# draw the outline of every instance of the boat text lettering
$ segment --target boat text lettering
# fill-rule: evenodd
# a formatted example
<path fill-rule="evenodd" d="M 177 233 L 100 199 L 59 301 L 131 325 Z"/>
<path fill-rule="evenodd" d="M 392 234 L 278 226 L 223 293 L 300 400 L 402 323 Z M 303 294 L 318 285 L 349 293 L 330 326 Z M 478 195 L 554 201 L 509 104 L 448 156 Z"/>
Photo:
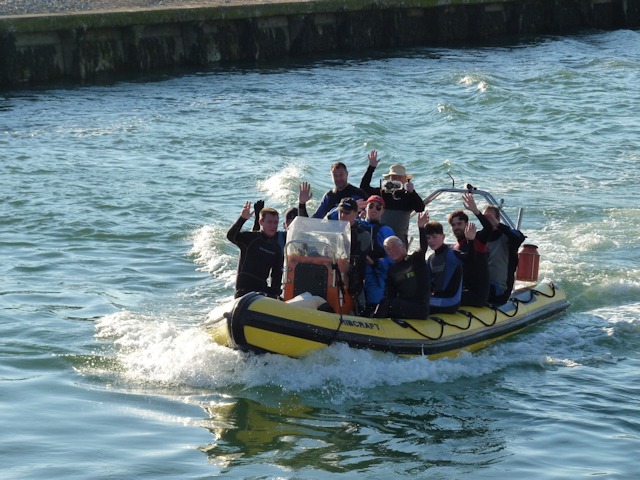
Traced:
<path fill-rule="evenodd" d="M 378 324 L 359 321 L 349 320 L 343 320 L 344 325 L 363 328 L 380 330 L 380 326 Z"/>

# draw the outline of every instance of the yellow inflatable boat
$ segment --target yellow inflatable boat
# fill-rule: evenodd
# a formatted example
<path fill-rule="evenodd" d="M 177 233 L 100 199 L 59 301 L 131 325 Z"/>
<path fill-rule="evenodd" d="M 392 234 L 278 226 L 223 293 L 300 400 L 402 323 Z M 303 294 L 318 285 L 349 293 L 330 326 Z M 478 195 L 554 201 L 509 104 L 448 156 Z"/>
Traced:
<path fill-rule="evenodd" d="M 564 311 L 570 306 L 564 292 L 550 281 L 537 282 L 537 263 L 533 266 L 528 257 L 524 263 L 536 278 L 526 278 L 530 283 L 514 291 L 509 302 L 499 307 L 488 306 L 480 308 L 462 306 L 457 313 L 432 315 L 427 319 L 372 319 L 351 315 L 351 298 L 342 294 L 341 283 L 346 281 L 350 247 L 350 230 L 348 222 L 333 221 L 297 217 L 289 228 L 285 249 L 284 288 L 284 301 L 269 298 L 257 293 L 250 293 L 236 300 L 228 313 L 208 327 L 208 332 L 219 345 L 260 353 L 270 352 L 298 358 L 337 342 L 343 342 L 352 347 L 393 353 L 402 356 L 455 357 L 462 351 L 473 351 Z M 428 197 L 427 202 L 443 192 L 468 192 L 469 185 L 466 190 L 452 188 L 440 190 Z M 473 189 L 473 193 L 483 195 L 489 204 L 496 204 L 490 194 Z M 531 254 L 531 245 L 525 245 L 525 255 Z M 511 220 L 505 215 L 502 220 L 512 225 Z"/>
<path fill-rule="evenodd" d="M 403 356 L 427 356 L 434 359 L 445 356 L 456 357 L 462 350 L 473 351 L 483 347 L 494 341 L 517 332 L 532 324 L 539 322 L 567 309 L 569 304 L 564 293 L 551 282 L 544 282 L 533 286 L 516 290 L 510 302 L 498 308 L 485 307 L 481 308 L 463 307 L 455 314 L 432 316 L 427 320 L 373 319 L 325 312 L 305 305 L 290 304 L 254 293 L 248 294 L 236 301 L 232 310 L 220 324 L 210 332 L 216 342 L 223 345 L 250 351 L 276 353 L 294 357 L 301 357 L 336 342 L 343 342 L 354 348 L 362 348 L 394 353 Z"/>

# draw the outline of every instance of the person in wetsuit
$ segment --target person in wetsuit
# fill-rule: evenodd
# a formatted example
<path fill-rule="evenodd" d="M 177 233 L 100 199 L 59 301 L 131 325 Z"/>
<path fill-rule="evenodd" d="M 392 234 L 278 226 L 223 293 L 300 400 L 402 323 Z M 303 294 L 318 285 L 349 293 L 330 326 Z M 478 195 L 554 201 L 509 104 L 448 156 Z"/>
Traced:
<path fill-rule="evenodd" d="M 511 295 L 515 279 L 515 273 L 518 263 L 518 250 L 526 237 L 519 230 L 513 229 L 504 224 L 500 223 L 500 210 L 498 206 L 489 205 L 484 208 L 484 215 L 490 222 L 493 229 L 489 236 L 487 243 L 490 278 L 490 289 L 489 302 L 497 306 L 502 305 L 508 301 Z"/>
<path fill-rule="evenodd" d="M 282 231 L 278 230 L 276 233 L 276 239 L 278 244 L 284 253 L 284 249 L 286 244 L 286 237 L 288 228 L 291 223 L 298 215 L 298 208 L 292 207 L 285 211 L 285 220 L 282 225 L 283 229 Z M 254 223 L 252 231 L 260 231 L 260 213 L 264 205 L 264 200 L 259 200 L 254 203 Z"/>
<path fill-rule="evenodd" d="M 385 294 L 374 313 L 374 318 L 428 319 L 430 308 L 429 304 L 430 296 L 430 275 L 425 259 L 427 248 L 427 238 L 425 228 L 429 218 L 428 212 L 418 214 L 417 222 L 420 235 L 420 248 L 410 255 L 407 254 L 407 247 L 399 237 L 395 236 L 388 237 L 384 242 L 385 252 L 394 263 L 390 264 L 387 273 Z"/>
<path fill-rule="evenodd" d="M 444 243 L 445 236 L 442 225 L 438 222 L 429 222 L 426 227 L 428 245 L 434 251 L 429 257 L 427 261 L 431 278 L 431 295 L 430 302 L 431 313 L 455 313 L 460 305 L 461 300 L 463 273 L 463 263 L 468 262 L 473 262 L 475 255 L 474 241 L 476 234 L 476 225 L 468 222 L 465 232 L 469 250 L 465 253 L 454 250 Z"/>
<path fill-rule="evenodd" d="M 409 219 L 412 212 L 422 212 L 425 208 L 422 198 L 415 190 L 412 181 L 413 175 L 407 174 L 404 165 L 392 165 L 388 173 L 383 175 L 383 188 L 370 185 L 372 180 L 373 174 L 380 161 L 376 150 L 372 150 L 368 157 L 369 165 L 361 180 L 360 187 L 368 195 L 380 195 L 385 202 L 385 213 L 380 221 L 391 228 L 403 241 L 407 246 Z M 384 188 L 385 181 L 400 182 L 401 187 Z"/>
<path fill-rule="evenodd" d="M 360 223 L 361 227 L 369 233 L 373 243 L 373 249 L 367 262 L 365 277 L 364 288 L 366 303 L 365 315 L 368 316 L 373 312 L 384 295 L 385 286 L 387 271 L 390 261 L 384 250 L 384 241 L 389 237 L 395 235 L 392 229 L 380 223 L 380 218 L 384 214 L 385 206 L 384 200 L 379 195 L 372 195 L 367 199 L 366 216 Z"/>
<path fill-rule="evenodd" d="M 358 214 L 358 202 L 350 196 L 342 199 L 338 207 L 339 220 L 349 222 L 351 229 L 351 240 L 350 263 L 348 274 L 348 291 L 354 300 L 354 313 L 357 315 L 362 315 L 366 307 L 366 302 L 364 292 L 364 286 L 367 262 L 371 260 L 369 255 L 373 249 L 373 241 L 369 232 L 356 221 Z"/>
<path fill-rule="evenodd" d="M 312 216 L 314 218 L 323 218 L 338 219 L 337 207 L 342 199 L 348 197 L 359 200 L 363 203 L 368 196 L 363 190 L 348 183 L 348 173 L 346 165 L 341 162 L 335 162 L 331 167 L 331 172 L 334 188 L 325 193 L 316 211 Z M 306 209 L 306 202 L 312 198 L 310 186 L 306 181 L 300 187 L 298 208 L 300 216 L 309 217 L 308 213 Z"/>
<path fill-rule="evenodd" d="M 247 201 L 242 210 L 241 215 L 231 227 L 227 233 L 227 238 L 240 248 L 234 297 L 238 298 L 250 292 L 261 292 L 275 298 L 279 297 L 281 292 L 281 286 L 283 259 L 283 252 L 277 242 L 276 236 L 279 219 L 277 211 L 269 207 L 262 208 L 259 217 L 260 231 L 241 231 L 242 225 L 254 214 L 251 210 L 251 202 Z M 267 284 L 267 280 L 270 276 L 270 285 Z"/>
<path fill-rule="evenodd" d="M 483 229 L 477 233 L 474 241 L 475 255 L 474 262 L 463 263 L 463 281 L 461 297 L 461 306 L 483 307 L 487 303 L 490 289 L 490 281 L 487 248 L 487 240 L 493 228 L 491 224 L 479 210 L 471 193 L 466 193 L 462 196 L 464 208 L 474 213 L 482 225 Z M 468 215 L 460 208 L 449 215 L 448 220 L 457 242 L 452 248 L 462 252 L 469 252 L 469 247 L 465 232 L 469 219 Z"/>

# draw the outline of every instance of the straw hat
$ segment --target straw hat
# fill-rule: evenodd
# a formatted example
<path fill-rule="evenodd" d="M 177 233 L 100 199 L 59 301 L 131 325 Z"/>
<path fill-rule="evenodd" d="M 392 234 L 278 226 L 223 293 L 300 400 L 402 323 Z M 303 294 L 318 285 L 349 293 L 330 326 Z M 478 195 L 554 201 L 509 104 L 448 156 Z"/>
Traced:
<path fill-rule="evenodd" d="M 404 166 L 398 164 L 390 166 L 389 173 L 381 175 L 385 178 L 389 178 L 392 175 L 402 176 L 406 176 L 407 179 L 410 180 L 413 178 L 413 174 L 407 174 Z"/>

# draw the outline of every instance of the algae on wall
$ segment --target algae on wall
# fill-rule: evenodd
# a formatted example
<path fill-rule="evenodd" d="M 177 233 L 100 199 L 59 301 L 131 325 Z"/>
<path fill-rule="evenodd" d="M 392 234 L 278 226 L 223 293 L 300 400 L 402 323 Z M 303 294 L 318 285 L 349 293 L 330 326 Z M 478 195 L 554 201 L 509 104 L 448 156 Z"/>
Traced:
<path fill-rule="evenodd" d="M 139 72 L 180 65 L 205 65 L 211 63 L 266 59 L 301 54 L 363 50 L 403 46 L 438 45 L 454 42 L 484 39 L 506 34 L 535 33 L 563 33 L 571 29 L 592 27 L 607 29 L 640 27 L 640 0 L 448 0 L 323 0 L 319 1 L 140 11 L 0 18 L 0 85 L 12 85 L 28 82 L 46 82 L 64 77 L 85 79 L 102 72 Z"/>

